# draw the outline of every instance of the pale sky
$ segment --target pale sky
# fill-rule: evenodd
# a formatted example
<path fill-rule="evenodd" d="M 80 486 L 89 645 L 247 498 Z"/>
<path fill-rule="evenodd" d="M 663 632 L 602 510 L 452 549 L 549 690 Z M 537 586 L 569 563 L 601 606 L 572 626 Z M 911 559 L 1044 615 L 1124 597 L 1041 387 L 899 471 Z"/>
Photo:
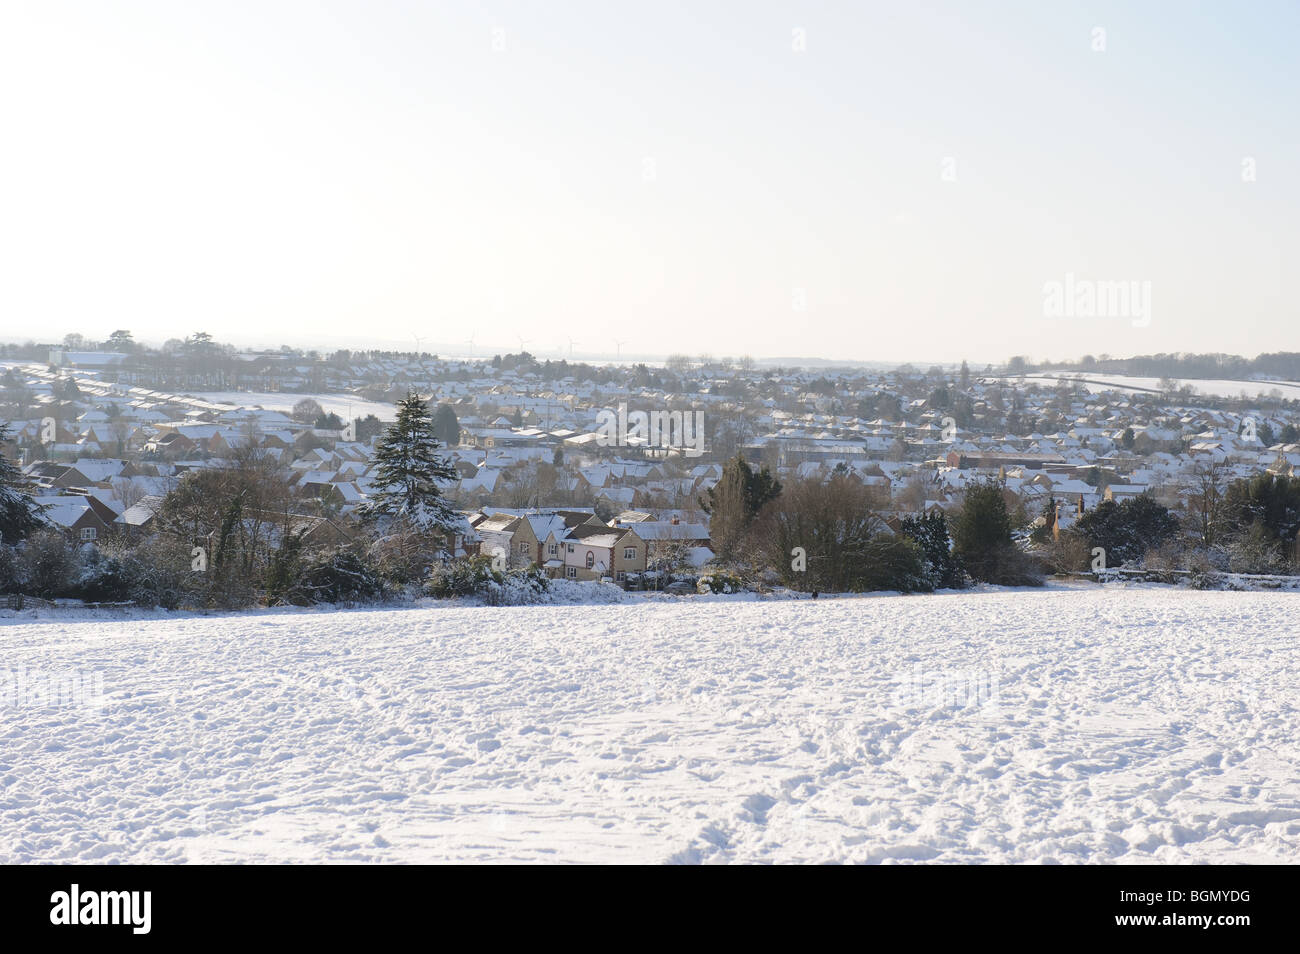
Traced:
<path fill-rule="evenodd" d="M 43 341 L 126 328 L 152 342 L 204 330 L 237 344 L 388 344 L 446 351 L 534 350 L 592 356 L 672 353 L 941 361 L 1192 351 L 1300 350 L 1294 281 L 1300 201 L 1300 3 L 627 2 L 82 2 L 0 0 L 0 338 Z M 1150 282 L 1150 321 L 1044 316 L 1044 284 L 1075 280 Z"/>

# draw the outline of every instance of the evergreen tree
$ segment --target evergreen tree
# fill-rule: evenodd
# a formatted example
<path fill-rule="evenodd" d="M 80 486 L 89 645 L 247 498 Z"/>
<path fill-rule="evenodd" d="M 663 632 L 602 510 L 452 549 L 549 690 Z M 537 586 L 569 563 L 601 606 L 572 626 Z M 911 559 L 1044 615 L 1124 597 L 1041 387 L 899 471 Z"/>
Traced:
<path fill-rule="evenodd" d="M 427 531 L 452 529 L 460 520 L 443 495 L 437 481 L 453 481 L 459 475 L 450 462 L 436 453 L 441 445 L 436 437 L 428 405 L 412 391 L 397 406 L 397 419 L 377 442 L 375 491 L 365 509 L 366 515 L 381 521 L 400 519 L 409 522 L 416 530 Z"/>
<path fill-rule="evenodd" d="M 458 419 L 453 408 L 447 404 L 439 404 L 433 418 L 434 435 L 444 446 L 454 446 L 460 444 L 460 427 Z"/>
<path fill-rule="evenodd" d="M 758 513 L 766 503 L 780 495 L 782 487 L 766 466 L 755 472 L 742 455 L 738 454 L 724 465 L 722 477 L 699 501 L 702 509 L 710 515 L 710 538 L 715 549 L 724 560 L 733 557 L 737 547 Z"/>
<path fill-rule="evenodd" d="M 957 557 L 953 552 L 946 515 L 934 511 L 920 516 L 908 516 L 902 521 L 901 534 L 915 541 L 920 547 L 928 566 L 931 585 L 937 588 L 957 588 L 964 584 L 964 573 Z"/>
<path fill-rule="evenodd" d="M 1113 567 L 1140 562 L 1149 550 L 1158 549 L 1167 542 L 1177 538 L 1180 529 L 1177 517 L 1147 494 L 1142 494 L 1132 499 L 1118 503 L 1113 500 L 1105 500 L 1080 517 L 1071 528 L 1072 533 L 1084 539 L 1090 548 L 1101 547 L 1105 552 L 1106 566 Z"/>
<path fill-rule="evenodd" d="M 13 543 L 25 538 L 34 531 L 44 525 L 42 514 L 45 508 L 34 500 L 29 491 L 28 481 L 14 463 L 0 452 L 0 542 Z M 0 447 L 9 440 L 7 424 L 0 424 Z"/>
<path fill-rule="evenodd" d="M 1011 534 L 1011 522 L 1006 503 L 1003 484 L 996 480 L 988 480 L 969 487 L 966 491 L 962 508 L 953 525 L 954 551 L 972 577 L 978 581 L 1009 585 L 1019 585 L 1040 582 L 1034 569 L 1014 543 Z"/>

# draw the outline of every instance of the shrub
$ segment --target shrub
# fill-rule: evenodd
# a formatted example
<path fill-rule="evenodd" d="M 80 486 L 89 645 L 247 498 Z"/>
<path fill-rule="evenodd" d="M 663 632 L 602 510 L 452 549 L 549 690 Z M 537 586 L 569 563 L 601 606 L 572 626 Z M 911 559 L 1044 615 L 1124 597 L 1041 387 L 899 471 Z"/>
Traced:
<path fill-rule="evenodd" d="M 923 549 L 916 541 L 906 536 L 891 537 L 880 533 L 867 542 L 853 568 L 850 577 L 850 591 L 895 590 L 903 592 L 929 591 L 934 588 L 930 568 Z"/>
<path fill-rule="evenodd" d="M 1037 551 L 1048 572 L 1062 574 L 1084 571 L 1090 569 L 1092 557 L 1091 551 L 1084 539 L 1076 534 L 1064 533 L 1056 539 L 1049 538 Z"/>
<path fill-rule="evenodd" d="M 484 555 L 474 555 L 462 559 L 452 560 L 434 565 L 424 588 L 426 594 L 436 598 L 447 598 L 471 596 L 477 593 L 489 582 L 503 582 L 505 573 L 493 568 L 492 559 Z"/>
<path fill-rule="evenodd" d="M 492 558 L 485 555 L 476 555 L 435 565 L 423 589 L 427 595 L 437 598 L 480 596 L 490 605 L 514 605 L 537 601 L 549 588 L 550 581 L 540 568 L 534 567 L 504 571 L 493 568 Z"/>
<path fill-rule="evenodd" d="M 697 591 L 703 594 L 712 593 L 726 594 L 744 592 L 749 589 L 748 584 L 740 575 L 721 569 L 706 572 L 697 579 Z"/>
<path fill-rule="evenodd" d="M 154 536 L 145 539 L 133 549 L 121 555 L 130 584 L 129 598 L 145 606 L 158 606 L 169 609 L 202 602 L 206 588 L 202 573 L 192 570 L 191 545 L 173 536 Z"/>
<path fill-rule="evenodd" d="M 95 545 L 84 549 L 80 573 L 70 589 L 69 595 L 90 602 L 131 602 L 134 586 L 133 574 L 128 564 L 115 553 L 102 550 Z"/>
<path fill-rule="evenodd" d="M 293 545 L 273 564 L 268 587 L 268 603 L 286 603 L 303 606 L 321 603 L 341 603 L 354 604 L 380 601 L 385 595 L 386 589 L 384 581 L 378 570 L 367 562 L 354 548 L 344 547 L 301 555 L 300 546 Z M 290 559 L 286 553 L 296 554 Z"/>
<path fill-rule="evenodd" d="M 521 605 L 539 602 L 543 594 L 548 591 L 550 582 L 543 571 L 535 566 L 506 572 L 503 579 L 499 581 L 494 579 L 486 583 L 481 590 L 486 603 L 490 605 Z"/>
<path fill-rule="evenodd" d="M 1283 555 L 1281 544 L 1276 541 L 1269 529 L 1262 520 L 1257 520 L 1228 547 L 1231 572 L 1259 574 L 1283 573 L 1287 571 L 1287 563 Z"/>
<path fill-rule="evenodd" d="M 1081 516 L 1069 531 L 1087 540 L 1089 548 L 1100 547 L 1105 550 L 1107 567 L 1116 567 L 1141 561 L 1148 552 L 1165 546 L 1177 540 L 1180 530 L 1178 522 L 1172 513 L 1147 494 L 1143 494 L 1119 504 L 1112 500 L 1105 501 Z"/>
<path fill-rule="evenodd" d="M 25 582 L 25 590 L 31 595 L 46 598 L 68 597 L 81 570 L 82 558 L 78 549 L 67 542 L 62 533 L 52 530 L 43 530 L 31 535 L 24 544 L 21 553 L 22 568 L 20 573 Z"/>

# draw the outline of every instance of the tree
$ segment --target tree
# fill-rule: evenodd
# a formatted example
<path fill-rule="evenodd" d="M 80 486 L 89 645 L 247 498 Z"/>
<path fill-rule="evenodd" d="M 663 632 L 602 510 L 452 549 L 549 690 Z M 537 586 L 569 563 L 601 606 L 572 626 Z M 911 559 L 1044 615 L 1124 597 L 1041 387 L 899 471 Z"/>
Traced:
<path fill-rule="evenodd" d="M 202 598 L 220 606 L 232 607 L 254 603 L 278 541 L 288 534 L 294 519 L 290 489 L 283 469 L 277 459 L 255 446 L 236 449 L 228 467 L 198 469 L 187 472 L 166 496 L 156 518 L 159 531 L 182 541 L 189 547 L 202 547 L 205 565 L 195 585 Z"/>
<path fill-rule="evenodd" d="M 449 404 L 439 404 L 433 418 L 433 428 L 435 437 L 445 446 L 450 447 L 458 445 L 460 441 L 460 426 L 456 413 Z"/>
<path fill-rule="evenodd" d="M 375 458 L 376 463 L 375 490 L 365 508 L 365 515 L 383 521 L 402 520 L 421 532 L 449 530 L 458 525 L 460 519 L 445 498 L 437 482 L 456 480 L 459 476 L 451 462 L 436 453 L 441 445 L 434 433 L 433 424 L 427 404 L 413 391 L 397 404 L 397 418 L 377 443 Z"/>
<path fill-rule="evenodd" d="M 1148 494 L 1142 494 L 1118 504 L 1113 500 L 1104 501 L 1080 517 L 1071 528 L 1071 532 L 1086 540 L 1090 548 L 1102 548 L 1105 552 L 1106 566 L 1113 567 L 1141 561 L 1148 551 L 1156 550 L 1178 537 L 1180 528 L 1175 516 Z"/>
<path fill-rule="evenodd" d="M 953 524 L 954 551 L 972 577 L 979 581 L 1009 585 L 1039 584 L 1041 578 L 1025 554 L 1014 543 L 1011 534 L 1011 525 L 1002 482 L 989 479 L 966 489 L 964 503 Z"/>
<path fill-rule="evenodd" d="M 309 425 L 324 415 L 324 409 L 316 400 L 309 398 L 303 398 L 294 405 L 291 412 L 291 416 L 295 422 Z"/>
<path fill-rule="evenodd" d="M 1270 540 L 1276 543 L 1284 554 L 1292 554 L 1300 533 L 1300 479 L 1278 474 L 1262 473 L 1252 478 L 1235 481 L 1227 488 L 1222 505 L 1223 522 L 1229 533 L 1239 536 L 1249 532 L 1257 523 Z"/>
<path fill-rule="evenodd" d="M 837 592 L 893 589 L 908 591 L 930 589 L 923 550 L 908 536 L 892 536 L 872 508 L 872 489 L 841 472 L 824 481 L 816 478 L 797 480 L 764 507 L 752 530 L 765 562 L 786 585 L 802 590 Z"/>
<path fill-rule="evenodd" d="M 45 508 L 32 497 L 30 485 L 25 476 L 10 459 L 0 452 L 0 543 L 14 543 L 25 538 L 45 524 L 42 514 Z M 9 441 L 7 424 L 0 424 L 0 447 Z"/>
<path fill-rule="evenodd" d="M 956 588 L 963 585 L 965 576 L 959 560 L 953 552 L 947 519 L 944 514 L 936 510 L 926 514 L 906 517 L 902 522 L 901 533 L 918 544 L 928 565 L 931 585 L 935 588 Z"/>
<path fill-rule="evenodd" d="M 109 349 L 113 351 L 128 353 L 134 351 L 135 345 L 132 334 L 129 330 L 122 329 L 113 331 L 110 335 L 106 343 Z"/>
<path fill-rule="evenodd" d="M 355 418 L 356 431 L 355 432 L 357 441 L 365 443 L 382 433 L 384 429 L 382 422 L 373 414 L 369 414 L 365 418 Z"/>
<path fill-rule="evenodd" d="M 1192 527 L 1188 530 L 1197 537 L 1202 547 L 1210 548 L 1216 545 L 1221 521 L 1221 508 L 1227 471 L 1227 462 L 1211 460 L 1196 463 L 1191 472 L 1191 492 L 1187 499 L 1186 504 Z"/>
<path fill-rule="evenodd" d="M 728 461 L 718 482 L 699 501 L 701 508 L 711 516 L 710 537 L 715 552 L 724 560 L 732 558 L 757 514 L 767 502 L 779 496 L 782 488 L 767 467 L 755 472 L 742 455 L 738 454 Z"/>

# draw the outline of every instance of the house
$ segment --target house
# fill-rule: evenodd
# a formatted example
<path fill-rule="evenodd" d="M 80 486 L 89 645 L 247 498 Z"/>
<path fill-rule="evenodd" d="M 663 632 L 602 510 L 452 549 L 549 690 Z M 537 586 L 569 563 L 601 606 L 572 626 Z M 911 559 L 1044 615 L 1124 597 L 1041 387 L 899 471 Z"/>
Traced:
<path fill-rule="evenodd" d="M 153 528 L 164 499 L 163 495 L 153 494 L 144 496 L 135 504 L 118 515 L 115 521 L 117 525 L 130 531 L 145 532 L 151 532 Z"/>
<path fill-rule="evenodd" d="M 34 500 L 45 508 L 42 515 L 49 523 L 63 531 L 70 540 L 81 542 L 93 542 L 108 529 L 116 515 L 106 520 L 100 509 L 94 505 L 100 501 L 84 495 L 59 495 L 55 496 L 36 496 Z"/>
<path fill-rule="evenodd" d="M 480 520 L 470 520 L 480 539 L 480 554 L 488 556 L 505 555 L 513 566 L 543 565 L 553 576 L 558 576 L 563 563 L 563 543 L 573 528 L 589 525 L 605 530 L 605 526 L 590 510 L 550 509 L 535 511 L 493 511 Z"/>
<path fill-rule="evenodd" d="M 646 570 L 646 542 L 630 527 L 611 527 L 587 523 L 572 529 L 564 541 L 563 569 L 565 578 L 575 580 L 597 580 L 608 577 L 622 584 L 629 573 L 640 573 Z"/>

